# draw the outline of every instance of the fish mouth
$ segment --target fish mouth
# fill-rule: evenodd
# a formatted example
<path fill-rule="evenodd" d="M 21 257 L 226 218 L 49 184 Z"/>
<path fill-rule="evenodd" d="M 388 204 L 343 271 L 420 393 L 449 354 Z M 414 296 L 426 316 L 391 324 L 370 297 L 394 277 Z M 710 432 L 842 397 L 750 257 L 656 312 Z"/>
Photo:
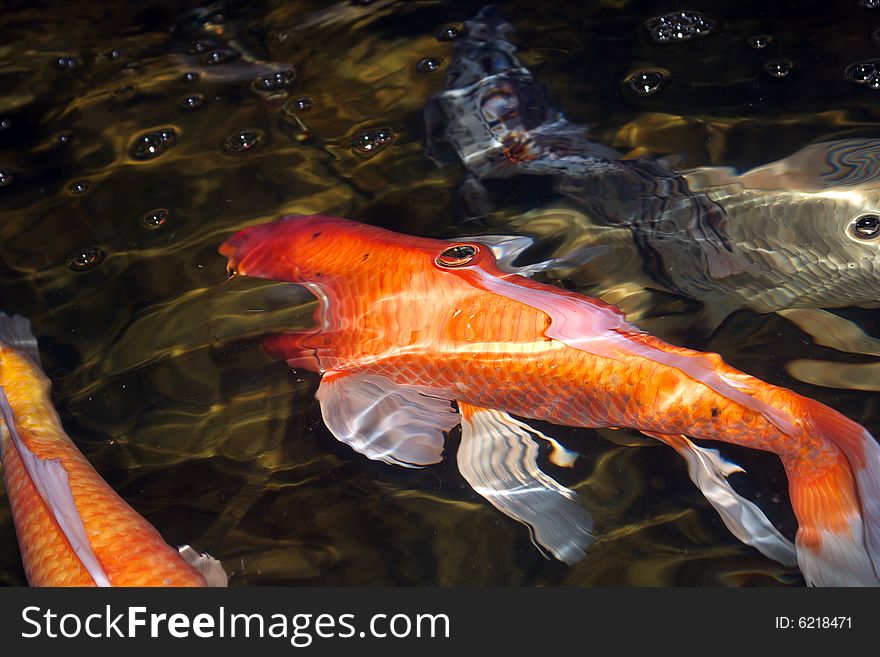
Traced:
<path fill-rule="evenodd" d="M 273 248 L 273 236 L 267 226 L 273 226 L 269 223 L 248 227 L 238 231 L 221 244 L 218 250 L 220 254 L 227 257 L 227 277 L 231 278 L 237 275 L 252 276 L 263 278 L 275 278 L 272 274 L 272 263 L 277 260 L 277 248 Z"/>

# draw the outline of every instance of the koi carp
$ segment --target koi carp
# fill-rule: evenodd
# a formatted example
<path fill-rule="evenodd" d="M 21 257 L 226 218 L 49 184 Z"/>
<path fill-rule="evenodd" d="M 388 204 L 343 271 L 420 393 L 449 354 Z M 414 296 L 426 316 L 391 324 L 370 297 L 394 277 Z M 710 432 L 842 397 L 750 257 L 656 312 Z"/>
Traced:
<path fill-rule="evenodd" d="M 408 236 L 338 218 L 290 216 L 241 230 L 220 246 L 230 273 L 304 285 L 319 301 L 314 328 L 265 337 L 264 348 L 293 367 L 322 374 L 317 397 L 325 424 L 335 437 L 369 458 L 409 468 L 441 462 L 446 432 L 461 424 L 457 466 L 474 490 L 505 514 L 529 526 L 534 541 L 567 564 L 582 559 L 594 537 L 591 517 L 573 492 L 539 469 L 537 440 L 553 440 L 524 422 L 529 419 L 576 427 L 613 427 L 637 430 L 672 447 L 686 459 L 690 476 L 736 537 L 778 561 L 799 567 L 810 585 L 878 585 L 880 568 L 880 446 L 865 428 L 825 405 L 731 368 L 716 354 L 699 352 L 663 342 L 631 325 L 615 307 L 582 295 L 532 280 L 512 267 L 520 242 L 478 238 L 449 241 Z M 737 493 L 726 478 L 739 468 L 696 441 L 719 441 L 775 453 L 784 465 L 798 528 L 794 545 L 781 535 L 758 507 Z"/>

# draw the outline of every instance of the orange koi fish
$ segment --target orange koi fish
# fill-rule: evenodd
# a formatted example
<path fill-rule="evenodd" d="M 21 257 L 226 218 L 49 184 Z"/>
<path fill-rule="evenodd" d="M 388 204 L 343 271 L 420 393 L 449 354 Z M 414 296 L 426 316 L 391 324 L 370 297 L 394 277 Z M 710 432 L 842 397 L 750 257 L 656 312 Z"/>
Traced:
<path fill-rule="evenodd" d="M 0 314 L 0 452 L 3 475 L 27 579 L 32 586 L 226 586 L 226 576 L 218 561 L 187 546 L 177 550 L 165 543 L 158 531 L 108 486 L 65 433 L 49 397 L 50 381 L 40 368 L 37 343 L 25 318 Z"/>
<path fill-rule="evenodd" d="M 294 366 L 323 374 L 317 394 L 325 424 L 336 437 L 370 458 L 413 468 L 441 461 L 445 433 L 461 423 L 461 443 L 456 458 L 463 477 L 496 508 L 529 526 L 534 540 L 564 562 L 577 562 L 593 539 L 591 518 L 572 492 L 538 469 L 535 438 L 551 440 L 514 416 L 579 427 L 619 427 L 637 430 L 671 446 L 687 460 L 689 474 L 735 536 L 781 562 L 799 566 L 809 585 L 878 585 L 880 568 L 880 446 L 863 427 L 824 405 L 730 368 L 716 355 L 670 345 L 635 328 L 616 308 L 594 299 L 534 281 L 510 268 L 519 246 L 498 238 L 476 238 L 454 242 L 406 236 L 336 217 L 291 217 L 241 230 L 221 246 L 231 273 L 292 282 L 305 286 L 319 299 L 316 328 L 265 338 L 265 348 Z M 739 495 L 726 480 L 739 467 L 693 442 L 704 438 L 776 453 L 786 469 L 792 505 L 799 525 L 794 545 L 779 533 L 757 506 Z"/>

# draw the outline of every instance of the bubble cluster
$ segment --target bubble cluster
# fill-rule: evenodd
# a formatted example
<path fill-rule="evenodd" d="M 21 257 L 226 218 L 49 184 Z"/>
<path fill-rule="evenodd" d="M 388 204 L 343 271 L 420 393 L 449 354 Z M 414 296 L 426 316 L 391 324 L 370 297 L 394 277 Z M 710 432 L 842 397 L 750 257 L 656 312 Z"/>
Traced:
<path fill-rule="evenodd" d="M 75 195 L 79 195 L 85 193 L 90 187 L 90 181 L 83 179 L 71 182 L 68 186 L 68 190 L 70 194 Z"/>
<path fill-rule="evenodd" d="M 710 34 L 715 28 L 715 22 L 698 12 L 691 10 L 683 10 L 656 17 L 646 21 L 645 26 L 653 40 L 658 43 L 682 42 Z"/>
<path fill-rule="evenodd" d="M 845 69 L 845 77 L 852 82 L 858 84 L 864 84 L 872 89 L 880 89 L 880 59 L 873 59 L 851 64 Z"/>
<path fill-rule="evenodd" d="M 0 170 L 0 188 L 5 187 L 9 185 L 14 181 L 15 177 L 15 173 L 10 170 Z"/>
<path fill-rule="evenodd" d="M 444 59 L 437 57 L 427 57 L 419 61 L 416 68 L 420 73 L 428 73 L 436 71 L 440 69 L 444 63 Z"/>
<path fill-rule="evenodd" d="M 201 94 L 196 94 L 191 96 L 188 96 L 180 100 L 179 105 L 182 109 L 191 110 L 197 109 L 203 106 L 205 102 L 205 98 Z"/>
<path fill-rule="evenodd" d="M 296 78 L 296 69 L 291 68 L 281 71 L 277 71 L 267 74 L 259 76 L 253 80 L 252 86 L 255 90 L 271 92 L 285 89 L 292 85 Z"/>
<path fill-rule="evenodd" d="M 396 135 L 392 129 L 387 127 L 383 127 L 360 132 L 354 139 L 352 143 L 352 147 L 356 152 L 364 154 L 372 154 L 384 148 L 394 141 Z"/>
<path fill-rule="evenodd" d="M 68 56 L 59 56 L 55 61 L 57 67 L 64 70 L 71 70 L 75 69 L 78 65 L 78 61 L 76 58 Z"/>
<path fill-rule="evenodd" d="M 262 139 L 262 132 L 257 130 L 246 129 L 237 132 L 227 137 L 223 145 L 225 151 L 232 154 L 240 154 L 254 149 Z"/>
<path fill-rule="evenodd" d="M 139 222 L 142 227 L 148 230 L 155 230 L 166 224 L 170 215 L 169 210 L 160 208 L 149 211 L 140 218 Z"/>
<path fill-rule="evenodd" d="M 130 149 L 131 156 L 139 160 L 152 160 L 165 152 L 176 143 L 178 135 L 174 129 L 170 128 L 163 129 L 149 132 L 139 136 L 135 139 Z"/>
<path fill-rule="evenodd" d="M 768 47 L 773 40 L 773 37 L 770 35 L 755 35 L 747 38 L 747 43 L 751 48 L 759 50 Z"/>
<path fill-rule="evenodd" d="M 457 24 L 452 23 L 444 25 L 440 28 L 439 28 L 435 34 L 435 38 L 439 41 L 444 42 L 451 41 L 460 38 L 463 32 L 461 26 Z"/>
<path fill-rule="evenodd" d="M 875 9 L 880 7 L 880 0 L 859 0 L 858 5 L 860 8 L 871 9 Z"/>
<path fill-rule="evenodd" d="M 788 76 L 794 68 L 794 64 L 791 60 L 783 59 L 775 59 L 766 63 L 764 67 L 767 73 L 776 78 L 782 78 Z"/>
<path fill-rule="evenodd" d="M 633 92 L 640 96 L 649 96 L 658 92 L 666 82 L 667 76 L 664 72 L 656 69 L 647 69 L 635 73 L 626 80 Z"/>
<path fill-rule="evenodd" d="M 95 246 L 85 246 L 79 248 L 71 253 L 67 258 L 66 263 L 68 268 L 74 271 L 80 272 L 92 269 L 101 263 L 107 254 L 99 247 Z"/>

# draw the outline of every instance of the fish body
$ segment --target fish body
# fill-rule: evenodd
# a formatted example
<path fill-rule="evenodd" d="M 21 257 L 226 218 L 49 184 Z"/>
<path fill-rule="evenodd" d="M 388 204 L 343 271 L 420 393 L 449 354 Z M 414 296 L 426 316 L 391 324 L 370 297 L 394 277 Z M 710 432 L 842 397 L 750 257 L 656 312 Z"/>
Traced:
<path fill-rule="evenodd" d="M 225 585 L 225 575 L 217 562 L 186 547 L 179 551 L 166 543 L 156 529 L 117 494 L 92 467 L 65 432 L 50 399 L 50 382 L 39 366 L 36 344 L 25 319 L 0 314 L 0 448 L 3 477 L 28 582 L 33 586 L 205 586 L 209 579 L 213 585 Z"/>
<path fill-rule="evenodd" d="M 499 269 L 492 246 L 475 240 L 456 242 L 405 236 L 338 218 L 290 217 L 240 231 L 221 247 L 232 273 L 304 284 L 320 301 L 315 328 L 266 338 L 265 348 L 290 364 L 323 374 L 317 395 L 327 427 L 340 439 L 369 457 L 404 466 L 423 466 L 442 460 L 443 432 L 463 425 L 457 464 L 467 480 L 497 508 L 530 526 L 536 541 L 563 561 L 576 562 L 593 539 L 591 519 L 577 503 L 575 495 L 538 469 L 532 436 L 550 440 L 512 415 L 575 427 L 619 427 L 635 429 L 669 444 L 687 459 L 692 476 L 735 535 L 782 562 L 794 557 L 794 550 L 755 506 L 735 493 L 725 479 L 736 467 L 690 440 L 716 440 L 773 452 L 780 457 L 789 477 L 793 506 L 799 522 L 796 557 L 808 581 L 815 584 L 880 584 L 876 567 L 880 556 L 880 447 L 865 429 L 831 409 L 788 390 L 772 386 L 727 366 L 720 357 L 670 345 L 637 329 L 613 306 Z"/>
<path fill-rule="evenodd" d="M 848 139 L 811 145 L 782 160 L 742 173 L 721 166 L 678 171 L 662 160 L 627 158 L 613 148 L 590 141 L 588 128 L 568 122 L 545 88 L 520 61 L 511 39 L 514 29 L 490 6 L 466 23 L 465 35 L 454 44 L 454 58 L 448 70 L 444 90 L 429 100 L 423 111 L 426 151 L 439 163 L 459 160 L 468 171 L 460 192 L 465 217 L 486 215 L 493 207 L 492 186 L 509 179 L 546 179 L 556 194 L 577 204 L 597 227 L 616 227 L 629 232 L 651 278 L 670 290 L 730 311 L 745 306 L 761 313 L 793 308 L 877 307 L 875 289 L 880 266 L 880 140 Z M 874 229 L 860 232 L 854 228 L 868 216 Z"/>

